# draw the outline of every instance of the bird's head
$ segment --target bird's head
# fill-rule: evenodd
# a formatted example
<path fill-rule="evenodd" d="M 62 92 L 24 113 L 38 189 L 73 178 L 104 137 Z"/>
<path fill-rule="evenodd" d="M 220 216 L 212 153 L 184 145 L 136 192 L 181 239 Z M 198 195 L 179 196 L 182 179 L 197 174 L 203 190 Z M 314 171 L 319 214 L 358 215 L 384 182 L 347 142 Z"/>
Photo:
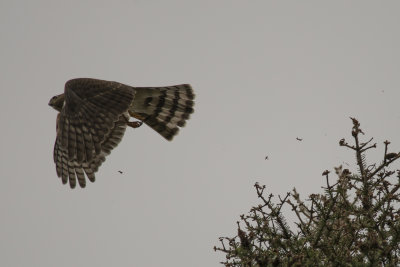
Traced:
<path fill-rule="evenodd" d="M 49 102 L 49 106 L 53 107 L 56 110 L 60 112 L 64 104 L 65 97 L 64 94 L 59 94 L 61 95 L 57 95 L 51 98 Z"/>

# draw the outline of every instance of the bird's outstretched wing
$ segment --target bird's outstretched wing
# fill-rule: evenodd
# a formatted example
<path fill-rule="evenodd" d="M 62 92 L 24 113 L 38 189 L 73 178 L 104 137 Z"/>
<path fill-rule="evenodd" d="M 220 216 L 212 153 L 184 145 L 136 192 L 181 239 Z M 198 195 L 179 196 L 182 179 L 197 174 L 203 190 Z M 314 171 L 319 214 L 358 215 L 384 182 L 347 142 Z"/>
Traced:
<path fill-rule="evenodd" d="M 60 113 L 57 118 L 57 136 L 54 148 L 54 161 L 56 165 L 57 175 L 62 178 L 64 184 L 69 181 L 71 189 L 75 187 L 77 177 L 80 186 L 85 187 L 86 183 L 85 178 L 85 174 L 92 182 L 96 179 L 94 174 L 113 148 L 116 147 L 123 137 L 129 117 L 128 110 L 133 100 L 135 92 L 133 88 L 116 82 L 112 82 L 94 79 L 83 78 L 70 80 L 65 85 L 65 103 Z"/>

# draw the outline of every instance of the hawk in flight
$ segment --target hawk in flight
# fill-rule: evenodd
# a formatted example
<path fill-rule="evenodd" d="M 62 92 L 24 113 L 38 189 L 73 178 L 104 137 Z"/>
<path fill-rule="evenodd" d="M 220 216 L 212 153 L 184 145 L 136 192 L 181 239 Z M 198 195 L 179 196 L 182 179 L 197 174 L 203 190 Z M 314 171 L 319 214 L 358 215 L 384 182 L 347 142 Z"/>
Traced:
<path fill-rule="evenodd" d="M 54 159 L 57 175 L 61 178 L 63 185 L 69 181 L 70 188 L 76 188 L 76 180 L 83 189 L 86 185 L 85 174 L 91 182 L 95 182 L 95 173 L 111 151 L 121 141 L 127 126 L 138 128 L 143 122 L 156 131 L 167 140 L 171 140 L 178 132 L 180 127 L 184 126 L 186 121 L 193 112 L 194 96 L 193 90 L 189 84 L 161 87 L 134 87 L 116 82 L 87 78 L 79 78 L 66 81 L 64 94 L 57 95 L 50 99 L 49 105 L 58 111 L 56 128 L 57 134 L 54 149 Z M 130 117 L 138 119 L 140 121 L 129 121 Z"/>

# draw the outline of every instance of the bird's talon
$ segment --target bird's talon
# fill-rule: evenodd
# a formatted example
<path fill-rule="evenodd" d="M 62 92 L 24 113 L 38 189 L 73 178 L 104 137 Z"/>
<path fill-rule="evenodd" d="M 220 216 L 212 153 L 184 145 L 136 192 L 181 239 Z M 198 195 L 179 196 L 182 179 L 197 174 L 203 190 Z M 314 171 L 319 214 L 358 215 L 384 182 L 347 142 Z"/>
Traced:
<path fill-rule="evenodd" d="M 127 122 L 127 125 L 133 128 L 137 128 L 141 126 L 143 123 L 142 121 L 136 121 L 132 122 Z"/>

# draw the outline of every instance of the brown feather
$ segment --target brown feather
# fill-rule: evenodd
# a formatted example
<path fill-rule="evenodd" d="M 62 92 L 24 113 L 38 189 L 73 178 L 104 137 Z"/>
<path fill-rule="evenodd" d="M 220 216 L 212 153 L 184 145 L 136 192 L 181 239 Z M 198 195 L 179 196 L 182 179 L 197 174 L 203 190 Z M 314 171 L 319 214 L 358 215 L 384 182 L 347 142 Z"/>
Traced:
<path fill-rule="evenodd" d="M 57 174 L 64 184 L 69 183 L 71 188 L 75 188 L 77 181 L 81 188 L 86 186 L 85 175 L 91 182 L 95 182 L 95 174 L 104 161 L 106 156 L 120 143 L 124 135 L 130 116 L 140 119 L 170 141 L 179 131 L 179 127 L 183 127 L 193 110 L 194 96 L 191 86 L 186 84 L 166 87 L 131 87 L 120 83 L 86 78 L 72 79 L 66 83 L 64 95 L 58 95 L 48 103 L 60 112 L 57 117 L 57 135 L 53 155 Z"/>

